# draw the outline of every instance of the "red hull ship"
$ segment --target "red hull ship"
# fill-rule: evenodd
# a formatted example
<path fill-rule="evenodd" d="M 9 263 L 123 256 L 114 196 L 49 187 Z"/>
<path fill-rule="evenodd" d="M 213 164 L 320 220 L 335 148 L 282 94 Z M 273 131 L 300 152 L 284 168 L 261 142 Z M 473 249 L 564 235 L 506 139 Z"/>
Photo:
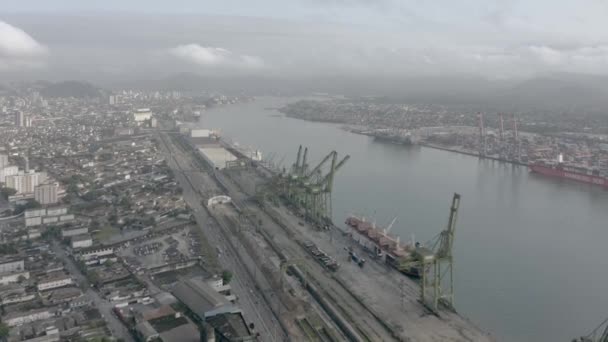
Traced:
<path fill-rule="evenodd" d="M 538 163 L 534 163 L 529 166 L 531 171 L 544 175 L 559 178 L 576 181 L 584 183 L 606 187 L 608 187 L 608 178 L 602 176 L 596 171 L 591 172 L 583 168 L 573 167 L 569 167 L 562 164 L 552 165 L 546 165 Z"/>
<path fill-rule="evenodd" d="M 402 261 L 408 259 L 414 247 L 410 245 L 402 245 L 399 238 L 389 235 L 387 230 L 390 230 L 390 225 L 388 229 L 377 228 L 374 223 L 366 221 L 363 219 L 351 216 L 346 219 L 345 224 L 352 228 L 351 235 L 352 239 L 373 255 L 377 259 L 382 260 L 388 265 L 411 277 L 420 277 L 420 270 L 416 267 L 408 265 L 402 265 Z"/>

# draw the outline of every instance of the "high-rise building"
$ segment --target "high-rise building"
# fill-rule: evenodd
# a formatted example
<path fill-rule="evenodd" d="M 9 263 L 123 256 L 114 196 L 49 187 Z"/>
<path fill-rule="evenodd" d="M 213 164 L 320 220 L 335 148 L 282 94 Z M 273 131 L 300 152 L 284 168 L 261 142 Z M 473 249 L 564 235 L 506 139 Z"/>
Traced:
<path fill-rule="evenodd" d="M 27 116 L 26 115 L 25 120 L 24 126 L 27 127 L 32 127 L 32 123 L 33 121 L 31 116 Z"/>
<path fill-rule="evenodd" d="M 5 181 L 6 187 L 12 188 L 16 190 L 17 194 L 32 193 L 34 192 L 34 188 L 47 177 L 41 177 L 41 173 L 31 171 L 30 173 L 21 172 L 15 175 L 6 176 Z"/>
<path fill-rule="evenodd" d="M 44 205 L 50 204 L 54 204 L 58 202 L 58 184 L 43 184 L 35 187 L 34 190 L 34 196 L 35 200 Z"/>
<path fill-rule="evenodd" d="M 9 155 L 4 154 L 0 154 L 0 170 L 1 170 L 5 167 L 9 165 L 8 156 Z M 2 179 L 0 179 L 0 182 L 2 182 Z"/>
<path fill-rule="evenodd" d="M 109 103 L 110 105 L 114 105 L 117 104 L 117 99 L 116 95 L 110 95 L 109 98 Z"/>
<path fill-rule="evenodd" d="M 25 122 L 25 117 L 23 112 L 21 111 L 16 111 L 15 114 L 15 126 L 22 127 L 24 126 Z"/>
<path fill-rule="evenodd" d="M 4 166 L 6 167 L 0 169 L 0 183 L 5 183 L 6 181 L 6 177 L 9 176 L 18 174 L 18 167 L 13 165 L 14 166 Z"/>

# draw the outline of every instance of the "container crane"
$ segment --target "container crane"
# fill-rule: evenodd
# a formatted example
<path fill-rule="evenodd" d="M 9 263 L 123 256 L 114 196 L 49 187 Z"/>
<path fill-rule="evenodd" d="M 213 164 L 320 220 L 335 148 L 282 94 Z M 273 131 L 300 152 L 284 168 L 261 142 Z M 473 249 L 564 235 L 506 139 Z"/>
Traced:
<path fill-rule="evenodd" d="M 291 174 L 292 179 L 297 178 L 297 177 L 300 173 L 300 167 L 302 152 L 302 145 L 300 145 L 297 153 L 297 157 L 296 162 L 292 165 L 292 169 Z"/>
<path fill-rule="evenodd" d="M 313 168 L 309 171 L 308 162 L 308 148 L 303 149 L 300 144 L 295 162 L 292 166 L 291 171 L 286 177 L 281 177 L 279 184 L 283 195 L 287 201 L 301 210 L 307 218 L 318 225 L 326 226 L 328 221 L 331 222 L 332 211 L 331 200 L 335 175 L 338 170 L 347 162 L 350 156 L 346 156 L 342 160 L 338 161 L 338 154 L 335 150 L 328 154 Z M 323 171 L 326 165 L 331 159 L 331 164 L 326 174 Z"/>
<path fill-rule="evenodd" d="M 431 242 L 429 247 L 422 246 L 417 244 L 414 251 L 410 257 L 400 263 L 399 268 L 403 269 L 418 268 L 421 278 L 420 282 L 421 288 L 421 303 L 438 315 L 440 303 L 453 310 L 454 304 L 453 273 L 453 258 L 452 251 L 456 221 L 461 196 L 455 192 L 450 209 L 450 213 L 447 227 L 436 236 Z"/>
<path fill-rule="evenodd" d="M 592 332 L 585 336 L 572 340 L 572 342 L 608 342 L 608 318 L 606 318 L 600 325 L 595 328 Z"/>
<path fill-rule="evenodd" d="M 306 174 L 308 166 L 307 162 L 308 148 L 307 146 L 304 151 L 302 162 L 301 166 L 300 164 L 299 172 L 301 176 L 304 176 Z"/>
<path fill-rule="evenodd" d="M 350 159 L 349 155 L 345 156 L 341 161 L 337 162 L 338 154 L 336 151 L 332 151 L 330 154 L 332 160 L 330 169 L 327 174 L 315 183 L 309 183 L 305 184 L 307 196 L 307 203 L 306 207 L 307 213 L 307 217 L 317 224 L 325 225 L 327 220 L 331 221 L 332 213 L 332 202 L 331 197 L 333 190 L 333 186 L 336 172 Z"/>

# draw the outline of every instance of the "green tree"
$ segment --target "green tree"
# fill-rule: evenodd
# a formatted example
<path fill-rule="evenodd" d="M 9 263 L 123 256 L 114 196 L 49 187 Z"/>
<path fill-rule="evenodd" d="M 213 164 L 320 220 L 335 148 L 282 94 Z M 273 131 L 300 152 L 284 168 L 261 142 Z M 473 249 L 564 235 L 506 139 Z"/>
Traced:
<path fill-rule="evenodd" d="M 233 276 L 232 272 L 229 270 L 223 270 L 222 273 L 222 279 L 224 284 L 229 284 Z"/>
<path fill-rule="evenodd" d="M 8 337 L 10 328 L 4 323 L 0 323 L 0 339 L 5 340 L 7 336 Z"/>
<path fill-rule="evenodd" d="M 21 205 L 17 205 L 14 210 L 14 214 L 17 215 L 25 211 L 26 210 L 31 209 L 40 208 L 40 203 L 34 200 L 31 200 L 26 203 Z"/>
<path fill-rule="evenodd" d="M 1 189 L 0 187 L 0 196 L 1 196 L 6 199 L 8 199 L 8 197 L 16 194 L 16 189 L 6 187 L 2 187 Z"/>

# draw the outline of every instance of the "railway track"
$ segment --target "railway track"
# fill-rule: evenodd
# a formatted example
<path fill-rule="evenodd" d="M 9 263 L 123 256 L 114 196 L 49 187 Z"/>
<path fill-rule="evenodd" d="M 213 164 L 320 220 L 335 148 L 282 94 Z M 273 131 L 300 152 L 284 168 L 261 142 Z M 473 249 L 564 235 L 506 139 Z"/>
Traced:
<path fill-rule="evenodd" d="M 258 218 L 263 220 L 262 227 L 273 237 L 274 243 L 284 250 L 293 260 L 298 260 L 297 265 L 301 267 L 310 279 L 332 303 L 356 330 L 362 341 L 396 341 L 403 340 L 382 321 L 365 305 L 333 277 L 332 271 L 325 269 L 301 246 L 294 239 L 304 238 L 278 215 L 271 213 L 273 209 L 263 210 L 249 201 L 237 182 L 232 179 L 225 183 L 230 192 L 230 196 L 236 199 L 248 210 L 258 212 Z"/>
<path fill-rule="evenodd" d="M 359 341 L 398 341 L 402 340 L 366 306 L 340 283 L 334 279 L 330 271 L 324 268 L 301 246 L 291 237 L 297 236 L 303 238 L 297 231 L 291 227 L 292 225 L 282 221 L 281 215 L 273 215 L 248 201 L 248 196 L 238 183 L 229 177 L 214 174 L 215 181 L 221 183 L 221 187 L 236 201 L 247 210 L 257 213 L 263 224 L 261 225 L 280 248 L 287 252 L 291 259 L 298 260 L 298 264 L 304 271 L 308 279 L 318 287 L 323 297 L 327 298 L 339 312 L 354 328 L 359 336 L 353 339 Z M 195 187 L 188 174 L 184 173 L 186 179 L 193 189 L 203 196 L 199 189 Z M 209 172 L 201 164 L 199 172 Z M 184 146 L 180 146 L 186 155 L 189 151 Z M 168 144 L 164 139 L 163 143 Z M 178 166 L 179 161 L 175 160 Z"/>

